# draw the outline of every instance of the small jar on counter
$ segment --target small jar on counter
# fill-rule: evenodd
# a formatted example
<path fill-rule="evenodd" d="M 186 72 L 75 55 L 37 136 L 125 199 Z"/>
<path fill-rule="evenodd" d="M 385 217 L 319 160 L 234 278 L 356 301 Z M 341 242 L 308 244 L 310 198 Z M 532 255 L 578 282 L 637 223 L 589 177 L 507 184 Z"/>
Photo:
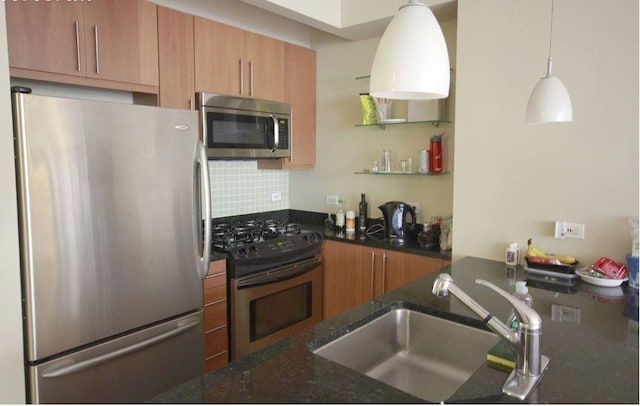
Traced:
<path fill-rule="evenodd" d="M 356 229 L 356 218 L 355 211 L 353 210 L 348 210 L 346 214 L 346 232 L 349 233 L 355 233 Z"/>

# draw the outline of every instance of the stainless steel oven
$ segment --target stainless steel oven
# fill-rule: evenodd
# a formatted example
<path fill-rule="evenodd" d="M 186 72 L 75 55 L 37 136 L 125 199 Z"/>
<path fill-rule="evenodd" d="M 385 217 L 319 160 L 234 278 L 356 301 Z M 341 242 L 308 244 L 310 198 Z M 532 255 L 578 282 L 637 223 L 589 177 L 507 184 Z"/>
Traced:
<path fill-rule="evenodd" d="M 227 272 L 229 276 L 229 312 L 230 356 L 231 360 L 241 357 L 321 321 L 323 288 L 322 266 L 320 252 L 323 237 L 318 233 L 302 230 L 298 224 L 266 220 L 249 220 L 234 224 L 214 224 L 212 235 L 213 249 L 227 253 Z"/>
<path fill-rule="evenodd" d="M 256 274 L 230 280 L 231 304 L 231 359 L 238 358 L 282 339 L 300 330 L 311 326 L 321 321 L 322 297 L 322 273 L 321 262 L 318 256 L 317 257 Z"/>

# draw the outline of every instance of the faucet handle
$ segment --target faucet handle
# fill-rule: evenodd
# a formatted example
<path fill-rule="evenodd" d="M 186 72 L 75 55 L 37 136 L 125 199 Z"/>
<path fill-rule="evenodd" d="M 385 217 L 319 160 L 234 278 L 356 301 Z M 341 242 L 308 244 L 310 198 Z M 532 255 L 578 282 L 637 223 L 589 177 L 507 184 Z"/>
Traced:
<path fill-rule="evenodd" d="M 508 301 L 514 309 L 523 325 L 530 330 L 537 330 L 541 328 L 541 317 L 535 310 L 512 295 L 492 283 L 482 279 L 476 279 L 475 283 L 486 286 L 500 295 Z"/>

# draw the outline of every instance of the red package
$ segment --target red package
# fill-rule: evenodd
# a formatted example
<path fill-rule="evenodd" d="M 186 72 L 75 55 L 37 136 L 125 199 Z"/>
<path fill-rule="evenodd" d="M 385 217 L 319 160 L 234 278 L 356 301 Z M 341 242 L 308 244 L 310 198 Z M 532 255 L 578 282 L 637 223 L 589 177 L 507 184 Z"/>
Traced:
<path fill-rule="evenodd" d="M 593 268 L 603 275 L 611 279 L 624 279 L 627 275 L 627 269 L 625 265 L 621 265 L 614 261 L 610 259 L 605 257 L 601 257 L 593 264 Z"/>

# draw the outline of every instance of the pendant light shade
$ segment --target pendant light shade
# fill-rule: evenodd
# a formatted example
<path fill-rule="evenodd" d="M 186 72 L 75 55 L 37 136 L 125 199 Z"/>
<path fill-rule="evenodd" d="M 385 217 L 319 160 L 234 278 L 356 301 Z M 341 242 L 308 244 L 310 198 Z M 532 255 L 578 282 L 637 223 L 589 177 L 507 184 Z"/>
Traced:
<path fill-rule="evenodd" d="M 572 122 L 572 104 L 571 99 L 567 90 L 563 83 L 555 76 L 552 73 L 551 43 L 553 30 L 553 0 L 552 0 L 551 25 L 549 43 L 549 55 L 547 67 L 547 73 L 535 86 L 529 98 L 526 113 L 526 122 L 529 124 L 539 124 L 555 122 Z"/>
<path fill-rule="evenodd" d="M 526 118 L 528 124 L 537 124 L 555 122 L 568 122 L 572 121 L 572 103 L 568 91 L 561 81 L 551 73 L 551 59 L 549 59 L 547 75 L 538 81 L 531 94 L 527 105 Z"/>
<path fill-rule="evenodd" d="M 450 70 L 448 52 L 442 31 L 434 15 L 427 6 L 415 0 L 410 0 L 408 4 L 401 7 L 385 31 L 378 46 L 373 62 L 370 79 L 370 95 L 378 98 L 416 100 L 417 99 L 439 99 L 449 97 Z"/>

